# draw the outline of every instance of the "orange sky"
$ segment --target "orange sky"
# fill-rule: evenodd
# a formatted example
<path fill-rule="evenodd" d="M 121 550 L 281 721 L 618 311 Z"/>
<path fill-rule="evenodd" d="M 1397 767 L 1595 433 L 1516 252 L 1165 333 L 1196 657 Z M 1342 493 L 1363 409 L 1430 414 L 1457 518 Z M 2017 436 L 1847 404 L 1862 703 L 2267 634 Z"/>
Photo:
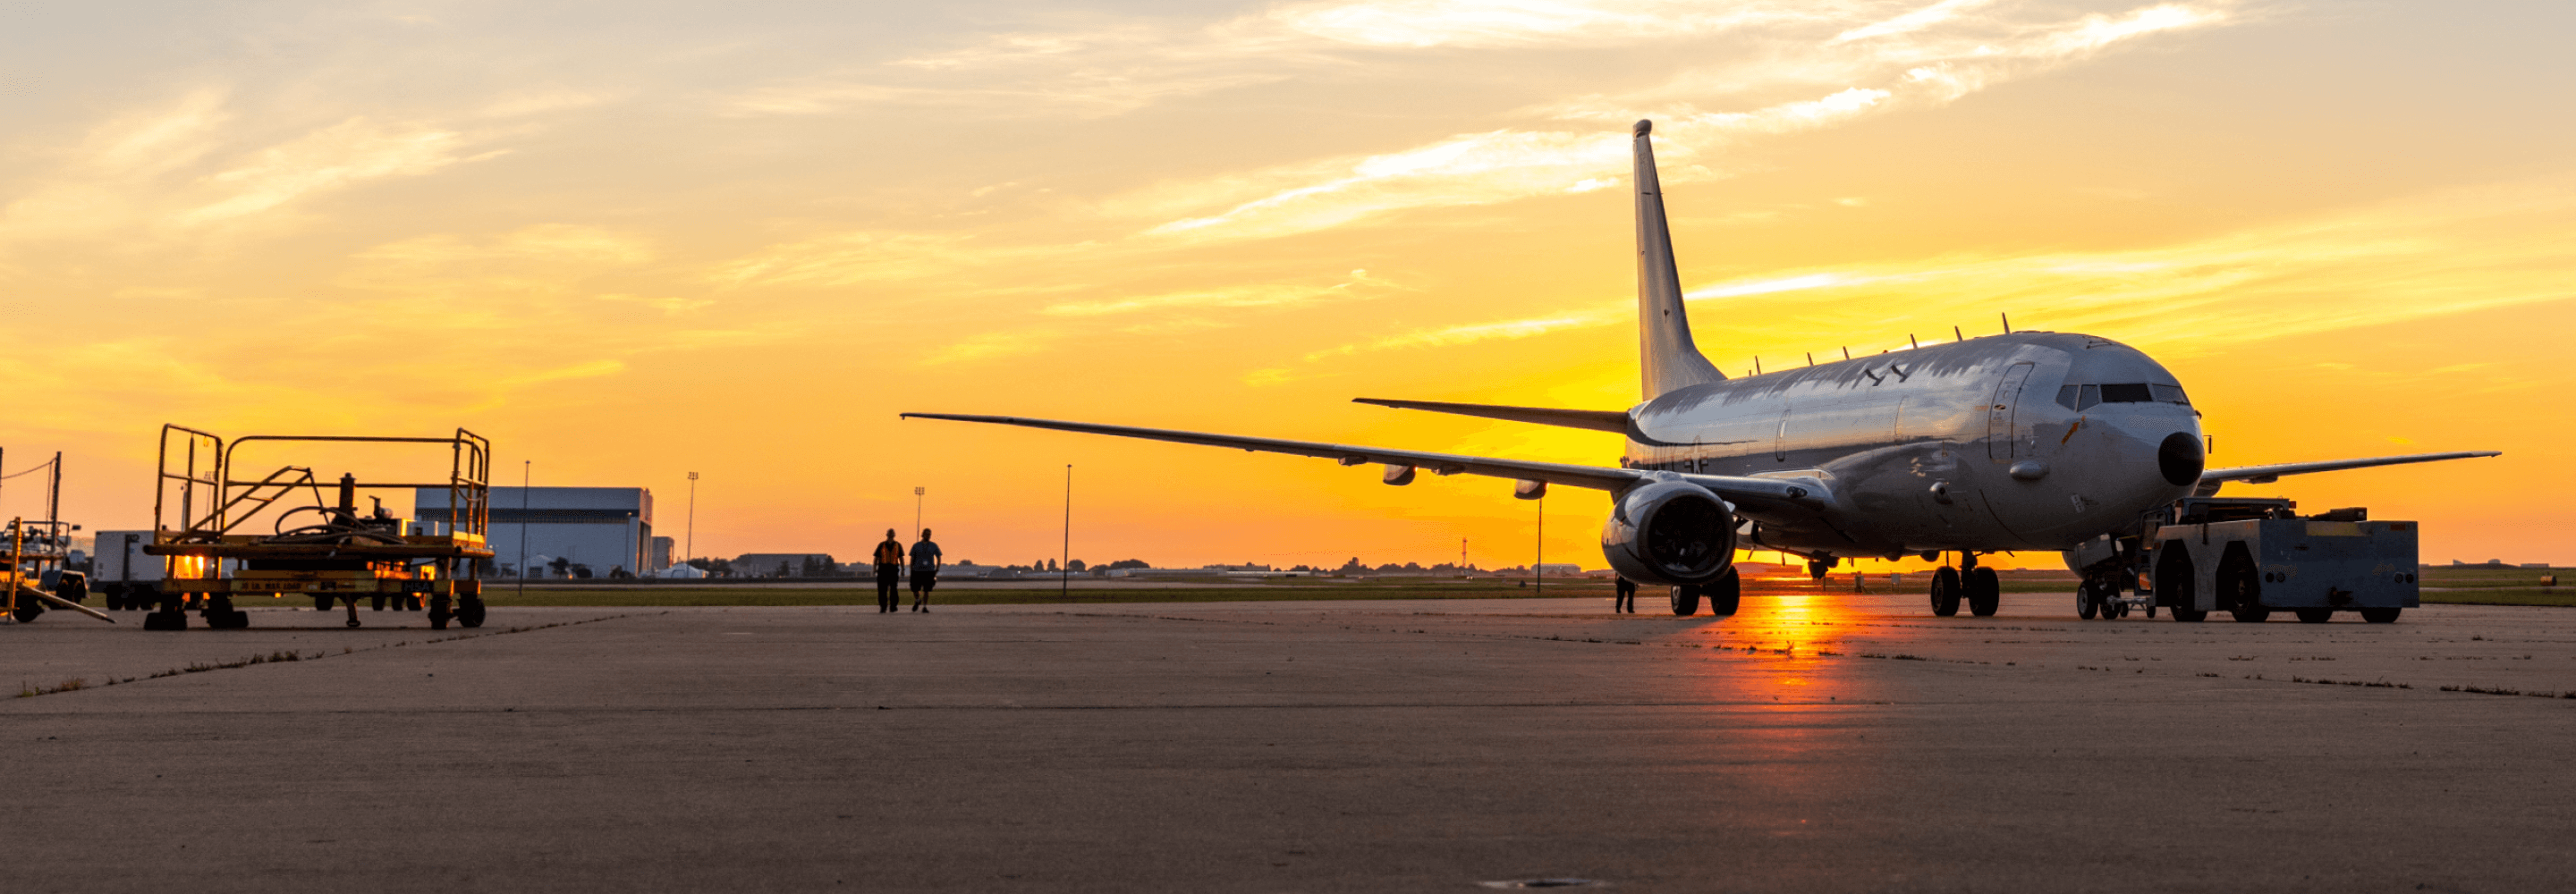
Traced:
<path fill-rule="evenodd" d="M 901 410 L 1019 414 L 1608 464 L 1616 437 L 1352 406 L 1355 395 L 1619 409 L 1636 397 L 1626 123 L 1653 116 L 1699 341 L 1723 370 L 1998 325 L 2090 332 L 2138 345 L 2172 366 L 2207 415 L 2222 465 L 2453 449 L 2504 449 L 2503 459 L 2321 475 L 2241 490 L 2425 521 L 2425 558 L 2571 562 L 2569 424 L 2550 402 L 2576 385 L 2557 343 L 2576 327 L 2576 84 L 2559 42 L 2576 13 L 2552 4 L 1761 2 L 1359 0 L 1303 3 L 961 3 L 921 9 L 456 3 L 56 4 L 0 7 L 0 300 L 13 340 L 0 365 L 17 399 L 0 423 L 8 472 L 65 450 L 69 518 L 99 529 L 147 525 L 153 434 L 165 420 L 227 433 L 438 434 L 461 424 L 493 438 L 506 484 L 531 459 L 537 484 L 653 487 L 663 533 L 681 533 L 688 470 L 701 472 L 697 552 L 862 551 L 874 530 L 909 525 L 916 485 L 951 557 L 1013 563 L 1057 555 L 1065 464 L 1076 465 L 1074 555 L 1094 561 L 1330 563 L 1471 560 L 1490 567 L 1528 561 L 1533 513 L 1502 481 L 1452 477 L 1387 489 L 1369 469 L 1174 445 L 895 419 Z M 1602 496 L 1564 490 L 1548 502 L 1548 557 L 1596 567 Z M 0 492 L 0 514 L 37 505 L 21 478 Z"/>

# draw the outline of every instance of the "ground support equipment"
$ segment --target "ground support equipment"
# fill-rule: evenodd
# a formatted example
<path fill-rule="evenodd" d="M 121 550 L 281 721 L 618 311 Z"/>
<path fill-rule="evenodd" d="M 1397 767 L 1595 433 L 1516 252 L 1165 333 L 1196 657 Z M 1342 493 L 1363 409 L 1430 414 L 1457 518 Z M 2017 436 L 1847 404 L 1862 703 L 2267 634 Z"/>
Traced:
<path fill-rule="evenodd" d="M 2302 517 L 2287 499 L 2193 497 L 2182 500 L 2151 518 L 2140 536 L 2126 541 L 2100 540 L 2068 552 L 2068 564 L 2085 577 L 2078 599 L 2078 616 L 2090 618 L 2108 606 L 2144 602 L 2150 617 L 2161 606 L 2182 622 L 2201 621 L 2211 611 L 2224 611 L 2239 622 L 2260 622 L 2285 609 L 2304 623 L 2327 623 L 2337 612 L 2354 612 L 2370 623 L 2389 623 L 2419 604 L 2417 524 L 2406 521 L 2370 521 L 2364 508 L 2348 508 Z M 2123 588 L 2137 595 L 2120 597 Z"/>
<path fill-rule="evenodd" d="M 146 629 L 184 630 L 183 602 L 197 602 L 207 626 L 219 629 L 247 627 L 248 615 L 235 607 L 236 598 L 295 595 L 312 598 L 318 610 L 346 603 L 348 627 L 361 626 L 356 607 L 360 599 L 426 607 L 432 629 L 445 629 L 450 621 L 479 628 L 486 616 L 478 572 L 493 555 L 488 545 L 489 441 L 463 429 L 448 438 L 252 436 L 230 441 L 185 427 L 164 425 L 153 544 L 143 551 L 167 558 L 159 610 L 146 617 Z M 236 453 L 247 444 L 278 442 L 386 445 L 444 445 L 450 448 L 451 467 L 445 483 L 373 482 L 344 473 L 334 486 L 337 499 L 329 500 L 309 467 L 288 465 L 257 479 L 235 476 Z M 379 498 L 371 513 L 360 512 L 356 498 L 364 490 L 416 491 L 446 489 L 449 500 L 444 521 L 409 523 L 385 510 Z M 244 523 L 263 515 L 270 519 L 270 533 L 241 533 Z M 313 504 L 280 508 L 279 501 L 309 491 Z"/>

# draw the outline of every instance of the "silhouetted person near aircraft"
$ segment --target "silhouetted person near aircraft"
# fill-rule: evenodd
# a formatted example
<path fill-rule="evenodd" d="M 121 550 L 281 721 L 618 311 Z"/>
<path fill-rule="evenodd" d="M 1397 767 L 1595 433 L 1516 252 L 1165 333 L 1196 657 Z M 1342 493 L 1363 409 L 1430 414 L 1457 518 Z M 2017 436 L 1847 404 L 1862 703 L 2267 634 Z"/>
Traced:
<path fill-rule="evenodd" d="M 896 586 L 905 558 L 905 550 L 898 540 L 895 530 L 889 529 L 886 533 L 886 540 L 877 545 L 874 555 L 874 564 L 877 577 L 878 599 L 881 613 L 895 612 L 900 606 L 900 597 Z"/>
<path fill-rule="evenodd" d="M 1634 606 L 1638 585 L 1623 576 L 1618 576 L 1615 581 L 1614 590 L 1614 613 L 1634 613 Z"/>
<path fill-rule="evenodd" d="M 920 538 L 911 551 L 911 588 L 914 598 L 913 611 L 927 612 L 926 602 L 936 583 L 936 579 L 943 551 L 931 538 L 931 529 L 924 528 L 920 533 Z"/>

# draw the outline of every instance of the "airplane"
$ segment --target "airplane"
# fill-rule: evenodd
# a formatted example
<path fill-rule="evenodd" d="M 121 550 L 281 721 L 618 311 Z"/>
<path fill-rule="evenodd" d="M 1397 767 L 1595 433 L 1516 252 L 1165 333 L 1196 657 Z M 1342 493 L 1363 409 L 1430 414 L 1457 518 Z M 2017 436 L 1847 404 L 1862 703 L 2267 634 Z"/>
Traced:
<path fill-rule="evenodd" d="M 1732 562 L 1738 549 L 1771 550 L 1803 557 L 1818 578 L 1843 559 L 1959 556 L 1959 566 L 1936 569 L 1928 592 L 1934 614 L 1952 617 L 1963 600 L 1975 616 L 1993 616 L 2001 602 L 1998 577 L 1978 556 L 2008 551 L 2067 550 L 2102 537 L 2135 537 L 2149 512 L 2232 481 L 2266 483 L 2281 476 L 2501 454 L 2496 451 L 2464 451 L 2209 469 L 2200 418 L 2175 375 L 2138 349 L 2094 335 L 2028 331 L 1989 335 L 1729 379 L 1698 351 L 1687 321 L 1647 120 L 1632 127 L 1643 401 L 1622 412 L 1363 398 L 1358 403 L 1623 434 L 1627 444 L 1616 468 L 994 415 L 905 413 L 900 416 L 1082 432 L 1334 459 L 1344 465 L 1381 464 L 1386 485 L 1410 485 L 1420 470 L 1515 479 L 1515 497 L 1537 500 L 1550 485 L 1607 491 L 1613 501 L 1600 541 L 1614 571 L 1638 583 L 1668 586 L 1674 615 L 1693 616 L 1704 598 L 1718 616 L 1735 613 L 1742 588 Z"/>

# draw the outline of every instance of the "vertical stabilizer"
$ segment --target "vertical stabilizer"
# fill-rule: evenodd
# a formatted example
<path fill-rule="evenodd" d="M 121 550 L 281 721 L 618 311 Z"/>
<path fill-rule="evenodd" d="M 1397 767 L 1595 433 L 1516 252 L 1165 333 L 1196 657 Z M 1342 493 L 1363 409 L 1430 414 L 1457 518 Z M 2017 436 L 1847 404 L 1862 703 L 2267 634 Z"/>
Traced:
<path fill-rule="evenodd" d="M 1637 225 L 1639 321 L 1642 350 L 1641 360 L 1643 395 L 1649 400 L 1685 386 L 1722 381 L 1726 378 L 1697 350 L 1688 324 L 1651 144 L 1651 120 L 1640 120 L 1634 127 L 1634 175 Z"/>

